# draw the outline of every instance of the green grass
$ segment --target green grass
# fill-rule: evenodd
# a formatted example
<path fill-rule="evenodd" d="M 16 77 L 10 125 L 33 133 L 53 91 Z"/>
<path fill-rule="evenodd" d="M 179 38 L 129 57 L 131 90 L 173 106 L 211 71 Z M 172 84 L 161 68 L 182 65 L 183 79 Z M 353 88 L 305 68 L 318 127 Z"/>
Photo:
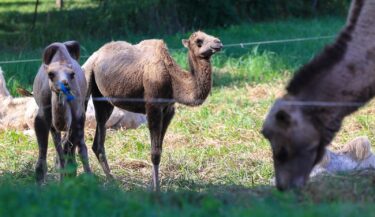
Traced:
<path fill-rule="evenodd" d="M 94 155 L 90 149 L 90 163 L 96 177 L 81 176 L 59 183 L 54 165 L 55 152 L 52 143 L 49 145 L 47 185 L 39 187 L 34 184 L 34 167 L 38 152 L 35 138 L 27 136 L 20 132 L 8 130 L 0 132 L 0 216 L 270 216 L 374 216 L 374 187 L 375 173 L 370 171 L 356 174 L 341 174 L 312 181 L 306 188 L 299 192 L 279 193 L 269 184 L 273 175 L 271 154 L 268 142 L 259 134 L 265 116 L 274 99 L 282 93 L 283 87 L 294 70 L 307 61 L 330 40 L 314 41 L 232 48 L 228 48 L 213 58 L 214 72 L 214 87 L 212 93 L 202 107 L 192 108 L 178 105 L 176 115 L 166 135 L 160 171 L 162 192 L 158 194 L 149 191 L 151 178 L 150 149 L 148 129 L 144 126 L 134 130 L 108 132 L 106 144 L 107 153 L 115 182 L 107 182 Z M 206 29 L 208 33 L 220 37 L 224 44 L 243 42 L 306 37 L 336 34 L 344 22 L 344 17 L 324 17 L 310 20 L 292 19 L 276 22 L 237 25 L 222 29 Z M 375 123 L 371 104 L 347 119 L 334 142 L 333 149 L 357 136 L 367 135 L 371 141 L 375 141 Z M 40 62 L 30 63 L 0 65 L 6 73 L 7 83 L 13 94 L 18 85 L 30 88 Z M 26 47 L 22 50 L 6 49 L 0 54 L 0 60 L 40 58 L 43 47 Z M 88 35 L 81 43 L 83 56 L 88 55 L 105 43 L 107 39 L 93 38 Z M 181 48 L 180 41 L 189 34 L 162 36 L 170 48 Z M 186 51 L 171 49 L 172 54 L 179 64 L 186 67 Z M 156 35 L 137 35 L 127 38 L 117 37 L 113 39 L 129 40 L 134 43 L 144 38 L 152 38 Z M 94 132 L 90 129 L 86 133 L 86 144 L 91 147 Z M 62 41 L 73 35 L 66 34 L 57 39 Z M 21 10 L 30 10 L 29 6 Z"/>
<path fill-rule="evenodd" d="M 219 54 L 213 58 L 213 64 L 217 69 L 215 75 L 214 83 L 215 87 L 241 85 L 245 83 L 256 83 L 273 81 L 279 79 L 294 70 L 299 66 L 313 57 L 314 54 L 332 39 L 325 39 L 321 40 L 277 44 L 267 45 L 226 48 Z M 343 18 L 335 17 L 323 17 L 323 18 L 310 20 L 290 19 L 285 21 L 260 23 L 256 24 L 245 24 L 237 26 L 233 26 L 223 29 L 207 29 L 206 32 L 220 38 L 224 44 L 284 39 L 309 37 L 316 36 L 335 35 L 341 27 L 343 23 Z M 39 61 L 34 62 L 11 64 L 0 64 L 4 71 L 8 86 L 15 95 L 15 87 L 20 86 L 30 89 L 35 75 L 40 65 Z M 178 34 L 170 36 L 162 36 L 171 50 L 172 55 L 180 65 L 187 67 L 186 51 L 182 48 L 181 39 L 189 37 L 189 34 Z M 0 55 L 0 61 L 12 60 L 41 58 L 43 47 L 35 49 L 25 49 L 21 51 L 4 50 Z M 84 41 L 81 41 L 82 49 L 82 56 L 81 63 L 83 63 L 89 55 L 101 46 L 108 41 L 103 39 L 93 39 L 88 36 Z M 132 38 L 114 38 L 120 40 L 125 40 L 135 43 L 148 36 L 135 36 Z M 62 41 L 72 39 L 63 36 L 58 40 Z M 156 37 L 150 34 L 149 38 Z M 304 28 L 307 26 L 311 28 Z"/>

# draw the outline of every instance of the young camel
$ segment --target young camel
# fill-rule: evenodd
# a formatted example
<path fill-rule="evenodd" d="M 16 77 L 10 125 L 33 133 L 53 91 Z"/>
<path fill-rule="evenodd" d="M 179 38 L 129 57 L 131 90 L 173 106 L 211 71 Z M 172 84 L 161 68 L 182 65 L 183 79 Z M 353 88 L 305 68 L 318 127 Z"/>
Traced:
<path fill-rule="evenodd" d="M 85 98 L 87 90 L 87 84 L 82 70 L 77 61 L 79 59 L 80 49 L 78 42 L 72 41 L 62 43 L 54 43 L 50 45 L 44 50 L 43 59 L 43 63 L 38 72 L 34 81 L 33 90 L 35 100 L 39 107 L 34 126 L 39 148 L 39 157 L 36 166 L 36 179 L 38 183 L 44 182 L 47 166 L 46 160 L 49 130 L 51 132 L 55 147 L 58 154 L 59 167 L 63 170 L 65 166 L 64 154 L 68 156 L 66 163 L 71 164 L 75 164 L 75 147 L 78 146 L 80 155 L 84 168 L 85 172 L 91 173 L 89 165 L 86 146 L 84 142 L 85 104 Z M 63 151 L 61 141 L 61 131 L 67 131 L 65 143 Z M 70 93 L 74 94 L 74 98 L 69 99 Z M 63 178 L 61 173 L 60 178 Z"/>
<path fill-rule="evenodd" d="M 190 68 L 189 72 L 182 70 L 171 57 L 164 42 L 160 40 L 146 40 L 134 45 L 124 42 L 112 42 L 105 45 L 92 55 L 83 66 L 89 86 L 89 93 L 93 95 L 97 121 L 96 132 L 93 145 L 93 149 L 106 175 L 111 176 L 105 153 L 104 145 L 106 132 L 105 124 L 115 106 L 133 112 L 147 114 L 148 125 L 151 137 L 151 160 L 153 164 L 153 188 L 159 191 L 159 165 L 161 157 L 163 139 L 175 111 L 174 102 L 190 106 L 197 106 L 202 104 L 211 90 L 212 80 L 211 76 L 212 72 L 210 60 L 211 56 L 222 48 L 221 40 L 199 31 L 192 34 L 188 40 L 183 40 L 183 44 L 188 50 L 188 57 Z M 94 99 L 98 97 L 106 97 L 107 101 Z"/>
<path fill-rule="evenodd" d="M 340 128 L 344 118 L 355 111 L 371 99 L 375 93 L 375 24 L 375 0 L 353 0 L 346 25 L 333 44 L 329 46 L 319 55 L 299 70 L 287 87 L 287 94 L 275 102 L 268 115 L 263 127 L 263 134 L 270 142 L 272 147 L 277 188 L 281 190 L 300 187 L 304 186 L 314 165 L 320 161 L 325 152 L 325 148 L 331 141 Z"/>

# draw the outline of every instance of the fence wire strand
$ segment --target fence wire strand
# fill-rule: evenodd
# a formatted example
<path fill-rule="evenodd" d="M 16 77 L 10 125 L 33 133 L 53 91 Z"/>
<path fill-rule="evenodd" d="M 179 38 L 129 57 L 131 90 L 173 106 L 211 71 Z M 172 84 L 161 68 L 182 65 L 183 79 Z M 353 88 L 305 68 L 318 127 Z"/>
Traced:
<path fill-rule="evenodd" d="M 309 41 L 325 39 L 330 39 L 335 37 L 334 35 L 330 35 L 328 36 L 318 36 L 314 37 L 296 38 L 291 39 L 273 40 L 264 41 L 252 42 L 241 43 L 229 44 L 224 44 L 224 48 L 236 47 L 245 48 L 246 46 L 259 45 L 273 44 L 284 43 L 301 42 L 305 41 Z M 0 64 L 13 64 L 22 63 L 35 62 L 39 62 L 42 60 L 40 59 L 25 59 L 21 60 L 8 60 L 0 61 Z M 171 50 L 182 50 L 186 48 L 171 48 L 173 49 L 168 49 Z M 83 56 L 80 58 L 87 58 L 90 56 Z"/>
<path fill-rule="evenodd" d="M 298 101 L 280 100 L 280 104 L 281 103 L 285 105 L 297 106 L 326 107 L 360 107 L 366 104 L 365 102 L 338 102 L 316 101 Z M 318 40 L 325 39 L 331 39 L 335 37 L 335 35 L 330 35 L 326 36 L 322 36 L 299 38 L 288 39 L 263 41 L 240 43 L 228 44 L 224 45 L 224 48 L 236 47 L 245 48 L 246 46 L 271 44 L 286 43 L 298 42 Z M 167 104 L 176 103 L 176 99 L 158 98 L 153 98 L 149 99 L 139 98 L 113 97 L 90 97 L 94 101 L 110 101 L 114 102 L 137 103 L 144 103 Z M 18 60 L 0 61 L 0 64 L 11 64 L 33 62 L 37 62 L 42 60 L 40 59 L 25 59 L 23 60 Z M 169 50 L 181 50 L 186 48 L 173 48 Z M 194 103 L 202 103 L 203 100 L 196 102 Z M 87 54 L 86 56 L 82 56 L 82 58 L 88 58 Z M 43 108 L 47 108 L 51 106 L 47 106 Z M 84 100 L 89 100 L 88 98 Z"/>

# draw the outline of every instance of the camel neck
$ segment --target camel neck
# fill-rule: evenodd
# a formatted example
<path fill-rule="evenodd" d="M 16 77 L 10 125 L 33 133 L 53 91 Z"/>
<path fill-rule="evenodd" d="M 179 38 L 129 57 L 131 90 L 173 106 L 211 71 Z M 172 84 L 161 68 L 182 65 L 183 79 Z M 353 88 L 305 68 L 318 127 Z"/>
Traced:
<path fill-rule="evenodd" d="M 209 59 L 196 58 L 190 50 L 188 53 L 189 68 L 190 68 L 188 72 L 178 67 L 176 73 L 172 73 L 171 79 L 172 77 L 173 94 L 176 101 L 182 104 L 193 106 L 201 105 L 207 97 L 211 90 L 212 82 L 211 64 Z"/>
<path fill-rule="evenodd" d="M 346 27 L 341 33 L 332 47 L 325 50 L 325 55 L 320 55 L 327 58 L 316 59 L 307 69 L 312 72 L 319 73 L 316 77 L 310 77 L 310 82 L 305 82 L 303 86 L 300 84 L 300 90 L 295 94 L 291 94 L 299 101 L 306 101 L 338 103 L 337 106 L 308 108 L 304 108 L 305 112 L 310 113 L 317 125 L 325 135 L 323 136 L 324 143 L 328 144 L 333 138 L 340 128 L 344 117 L 359 109 L 360 105 L 367 103 L 375 94 L 375 42 L 373 39 L 375 36 L 374 16 L 371 15 L 375 13 L 375 1 L 353 1 L 352 10 Z M 336 61 L 328 65 L 329 61 L 331 56 Z M 304 79 L 309 79 L 305 75 Z"/>
<path fill-rule="evenodd" d="M 54 92 L 52 92 L 51 107 L 52 105 L 52 123 L 56 130 L 61 131 L 65 131 L 69 129 L 70 127 L 72 117 L 71 116 L 71 112 L 69 103 L 64 98 L 60 99 L 61 96 L 60 96 Z"/>

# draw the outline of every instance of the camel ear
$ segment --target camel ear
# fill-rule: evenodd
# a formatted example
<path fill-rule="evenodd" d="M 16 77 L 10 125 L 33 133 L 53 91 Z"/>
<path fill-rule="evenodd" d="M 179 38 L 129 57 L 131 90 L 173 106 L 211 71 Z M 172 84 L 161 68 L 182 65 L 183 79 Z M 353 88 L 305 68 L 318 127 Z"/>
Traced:
<path fill-rule="evenodd" d="M 188 39 L 184 39 L 183 38 L 182 43 L 185 48 L 188 48 L 189 46 L 189 40 Z"/>
<path fill-rule="evenodd" d="M 78 61 L 80 57 L 80 44 L 76 41 L 66 41 L 68 42 L 64 42 L 64 44 L 68 50 L 69 54 L 76 60 Z"/>
<path fill-rule="evenodd" d="M 53 57 L 56 53 L 59 48 L 59 46 L 55 43 L 54 43 L 50 45 L 46 48 L 45 49 L 43 55 L 43 62 L 45 65 L 49 65 L 51 62 Z"/>

